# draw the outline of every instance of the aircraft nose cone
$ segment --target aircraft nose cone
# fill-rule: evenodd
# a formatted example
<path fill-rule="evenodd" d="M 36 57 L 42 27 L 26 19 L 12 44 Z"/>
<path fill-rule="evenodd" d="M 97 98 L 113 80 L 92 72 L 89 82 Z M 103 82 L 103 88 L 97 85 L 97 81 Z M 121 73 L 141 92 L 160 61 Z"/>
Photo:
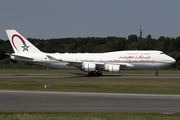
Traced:
<path fill-rule="evenodd" d="M 170 64 L 173 64 L 177 61 L 175 59 L 171 57 Z"/>
<path fill-rule="evenodd" d="M 172 63 L 173 65 L 176 61 L 173 57 L 172 59 Z"/>
<path fill-rule="evenodd" d="M 177 61 L 175 59 L 169 56 L 168 59 L 164 60 L 164 62 L 166 62 L 167 64 L 171 64 L 170 65 L 175 63 Z"/>

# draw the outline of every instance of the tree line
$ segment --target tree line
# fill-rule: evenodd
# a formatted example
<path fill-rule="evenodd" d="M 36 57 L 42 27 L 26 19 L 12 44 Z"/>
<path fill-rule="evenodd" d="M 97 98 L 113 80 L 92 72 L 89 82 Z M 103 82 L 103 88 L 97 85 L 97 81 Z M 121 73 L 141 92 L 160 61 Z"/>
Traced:
<path fill-rule="evenodd" d="M 129 50 L 159 50 L 176 59 L 176 64 L 172 65 L 171 68 L 180 68 L 180 36 L 176 38 L 173 38 L 161 36 L 157 39 L 152 38 L 151 35 L 149 35 L 141 40 L 139 38 L 137 35 L 129 35 L 128 38 L 120 37 L 112 37 L 112 36 L 104 38 L 100 37 L 95 37 L 79 38 L 81 37 L 75 38 L 61 38 L 49 39 L 43 40 L 45 39 L 27 38 L 27 39 L 39 49 L 44 52 L 51 53 L 57 53 L 55 52 L 62 53 L 68 52 L 71 53 L 98 53 L 114 51 Z M 5 53 L 13 53 L 13 50 L 10 44 L 10 40 L 1 40 L 0 38 L 0 66 L 10 66 L 12 65 L 17 66 L 21 66 L 23 62 L 19 62 L 15 61 L 9 59 L 9 56 L 5 55 Z M 28 63 L 24 63 L 27 64 L 28 66 Z"/>

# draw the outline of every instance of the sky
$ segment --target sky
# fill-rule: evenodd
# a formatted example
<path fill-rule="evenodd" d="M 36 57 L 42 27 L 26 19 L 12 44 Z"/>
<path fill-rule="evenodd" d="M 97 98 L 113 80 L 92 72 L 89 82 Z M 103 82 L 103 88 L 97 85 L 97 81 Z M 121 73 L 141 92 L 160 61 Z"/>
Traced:
<path fill-rule="evenodd" d="M 160 36 L 171 37 L 177 38 L 176 37 L 180 36 L 180 0 L 1 0 L 0 7 L 0 39 L 9 40 L 5 32 L 6 29 L 15 29 L 22 35 L 26 38 L 32 38 L 45 39 L 56 38 L 79 37 L 106 37 L 111 36 L 128 38 L 128 36 L 134 34 L 139 36 L 139 27 L 142 23 L 143 31 L 143 38 L 147 37 L 147 35 L 151 34 L 152 38 L 158 39 Z"/>

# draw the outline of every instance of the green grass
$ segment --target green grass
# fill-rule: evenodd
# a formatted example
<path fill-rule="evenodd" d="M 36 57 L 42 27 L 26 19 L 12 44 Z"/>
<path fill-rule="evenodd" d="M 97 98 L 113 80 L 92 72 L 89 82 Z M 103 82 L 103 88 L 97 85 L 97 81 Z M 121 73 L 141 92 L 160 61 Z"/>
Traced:
<path fill-rule="evenodd" d="M 36 112 L 0 112 L 0 119 L 3 120 L 179 120 L 180 118 L 180 114 L 168 114 L 144 113 L 60 113 L 56 112 L 52 113 Z"/>
<path fill-rule="evenodd" d="M 24 90 L 45 91 L 52 91 L 73 92 L 94 92 L 115 93 L 138 93 L 157 94 L 180 94 L 180 79 L 170 79 L 158 78 L 154 79 L 138 78 L 112 78 L 114 79 L 108 78 L 94 78 L 90 77 L 92 78 L 0 78 L 0 89 L 3 90 Z M 46 85 L 49 84 L 52 86 L 49 88 L 44 88 L 44 85 Z"/>
<path fill-rule="evenodd" d="M 34 69 L 19 69 L 21 70 L 17 69 L 0 69 L 0 74 L 88 74 L 88 72 L 85 72 L 77 70 L 68 70 L 52 69 L 38 69 L 40 70 Z M 143 71 L 137 70 L 121 70 L 120 73 L 114 73 L 104 72 L 103 70 L 103 74 L 155 74 L 156 71 L 153 69 L 149 70 L 141 70 Z M 159 70 L 159 73 L 162 74 L 180 74 L 180 70 Z"/>

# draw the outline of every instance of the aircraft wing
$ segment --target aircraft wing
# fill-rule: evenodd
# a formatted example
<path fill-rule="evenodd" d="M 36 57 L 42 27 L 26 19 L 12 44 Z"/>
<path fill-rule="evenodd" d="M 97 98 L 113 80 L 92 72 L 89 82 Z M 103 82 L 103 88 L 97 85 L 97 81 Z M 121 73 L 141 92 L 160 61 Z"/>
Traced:
<path fill-rule="evenodd" d="M 134 65 L 127 63 L 95 63 L 96 65 L 101 67 L 104 66 L 106 65 L 104 64 L 113 65 L 120 65 L 122 67 L 134 67 Z"/>
<path fill-rule="evenodd" d="M 54 60 L 59 61 L 71 63 L 82 63 L 84 61 L 76 61 L 68 60 L 58 59 L 52 56 L 48 55 L 46 55 L 50 60 Z"/>
<path fill-rule="evenodd" d="M 121 63 L 119 64 L 123 67 L 133 67 L 135 66 L 129 63 Z"/>
<path fill-rule="evenodd" d="M 83 61 L 72 61 L 66 60 L 62 60 L 63 62 L 67 62 L 68 63 L 67 66 L 68 66 L 81 67 L 83 63 Z"/>
<path fill-rule="evenodd" d="M 95 63 L 97 67 L 102 68 L 106 65 L 105 64 L 119 65 L 123 67 L 133 67 L 135 66 L 129 63 L 109 63 L 97 62 L 93 62 L 94 65 Z M 79 66 L 83 66 L 81 65 L 85 62 L 87 63 L 91 63 L 92 62 L 84 61 L 72 61 L 66 60 L 62 60 L 60 61 L 66 62 L 69 64 L 67 65 L 76 66 L 74 67 Z"/>
<path fill-rule="evenodd" d="M 58 61 L 67 62 L 68 63 L 67 66 L 72 66 L 77 67 L 82 66 L 83 61 L 78 61 L 66 60 L 58 59 L 52 56 L 48 55 L 46 55 L 50 60 L 54 60 Z"/>
<path fill-rule="evenodd" d="M 49 55 L 45 55 L 51 60 L 62 61 L 61 59 L 56 59 L 56 58 Z"/>
<path fill-rule="evenodd" d="M 49 55 L 46 56 L 51 60 L 55 60 L 58 61 L 67 62 L 68 64 L 67 63 L 68 66 L 81 67 L 85 61 L 87 63 L 92 63 L 91 61 L 76 60 L 70 60 L 56 59 L 56 58 Z M 110 63 L 96 62 L 92 62 L 94 63 L 92 64 L 96 64 L 96 66 L 100 68 L 104 68 L 106 64 L 112 65 L 110 64 L 115 65 L 120 65 L 122 67 L 133 67 L 135 66 L 129 63 Z"/>

